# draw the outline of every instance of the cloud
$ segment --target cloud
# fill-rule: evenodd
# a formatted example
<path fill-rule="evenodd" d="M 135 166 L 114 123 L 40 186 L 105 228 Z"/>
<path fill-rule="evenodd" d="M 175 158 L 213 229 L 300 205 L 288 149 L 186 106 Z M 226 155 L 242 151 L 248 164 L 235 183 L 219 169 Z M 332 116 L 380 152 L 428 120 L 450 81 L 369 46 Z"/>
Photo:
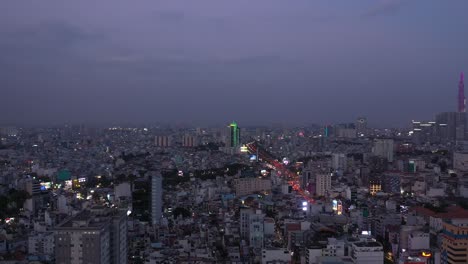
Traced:
<path fill-rule="evenodd" d="M 384 16 L 393 15 L 397 14 L 403 5 L 406 1 L 402 0 L 381 0 L 380 2 L 372 7 L 361 14 L 361 17 L 366 18 L 381 16 Z"/>
<path fill-rule="evenodd" d="M 52 44 L 55 46 L 68 46 L 81 41 L 96 39 L 102 37 L 101 35 L 87 32 L 81 28 L 67 22 L 59 21 L 47 21 L 34 26 L 20 28 L 13 31 L 5 32 L 5 38 L 3 42 L 15 42 L 15 44 L 48 44 Z"/>
<path fill-rule="evenodd" d="M 54 20 L 45 22 L 31 26 L 24 26 L 6 31 L 0 32 L 0 57 L 4 60 L 16 64 L 39 64 L 50 65 L 56 62 L 77 59 L 87 56 L 87 53 L 96 53 L 96 49 L 102 45 L 105 35 L 97 32 L 89 32 L 80 27 L 67 22 Z"/>

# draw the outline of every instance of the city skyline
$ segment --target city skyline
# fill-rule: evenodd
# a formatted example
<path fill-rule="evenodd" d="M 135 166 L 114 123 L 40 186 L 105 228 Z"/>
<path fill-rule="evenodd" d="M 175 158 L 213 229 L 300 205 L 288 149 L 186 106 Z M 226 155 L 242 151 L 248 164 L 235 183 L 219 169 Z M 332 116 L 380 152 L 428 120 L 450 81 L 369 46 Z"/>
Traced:
<path fill-rule="evenodd" d="M 468 70 L 468 58 L 463 45 L 468 40 L 464 30 L 468 25 L 468 17 L 462 12 L 468 8 L 467 1 L 442 2 L 413 0 L 367 1 L 357 3 L 318 1 L 297 1 L 293 4 L 278 1 L 234 2 L 205 1 L 172 3 L 149 1 L 137 5 L 123 1 L 113 1 L 113 5 L 98 3 L 83 1 L 65 4 L 59 1 L 37 2 L 3 2 L 0 14 L 0 32 L 3 36 L 0 41 L 0 86 L 4 87 L 0 107 L 2 124 L 123 123 L 179 122 L 206 125 L 221 124 L 230 119 L 246 125 L 279 123 L 339 123 L 365 116 L 373 123 L 384 126 L 405 126 L 413 119 L 431 119 L 439 112 L 456 110 L 458 73 Z M 428 23 L 435 26 L 426 31 Z"/>
<path fill-rule="evenodd" d="M 24 1 L 5 0 L 0 3 L 0 263 L 87 264 L 233 263 L 272 264 L 449 264 L 468 263 L 468 118 L 464 76 L 468 69 L 467 0 L 438 1 L 434 0 L 255 0 L 180 0 Z"/>

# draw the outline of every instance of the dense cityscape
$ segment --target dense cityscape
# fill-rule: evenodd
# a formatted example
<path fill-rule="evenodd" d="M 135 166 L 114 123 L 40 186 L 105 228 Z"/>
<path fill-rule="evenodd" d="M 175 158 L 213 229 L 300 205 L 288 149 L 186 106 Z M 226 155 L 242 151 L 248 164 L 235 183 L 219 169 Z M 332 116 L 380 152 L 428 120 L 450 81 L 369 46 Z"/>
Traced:
<path fill-rule="evenodd" d="M 468 264 L 468 120 L 464 73 L 468 73 L 468 0 L 396 0 L 234 0 L 138 0 L 67 0 L 4 0 L 0 2 L 0 264 L 424 264 Z"/>
<path fill-rule="evenodd" d="M 0 164 L 0 263 L 304 263 L 310 264 L 341 263 L 468 263 L 468 133 L 463 78 L 462 74 L 459 82 L 457 111 L 438 113 L 433 120 L 412 120 L 407 129 L 372 128 L 364 116 L 349 123 L 298 127 L 277 126 L 263 127 L 243 127 L 235 122 L 227 122 L 225 127 L 142 126 L 101 128 L 82 125 L 65 125 L 57 127 L 31 128 L 5 126 L 1 127 Z"/>

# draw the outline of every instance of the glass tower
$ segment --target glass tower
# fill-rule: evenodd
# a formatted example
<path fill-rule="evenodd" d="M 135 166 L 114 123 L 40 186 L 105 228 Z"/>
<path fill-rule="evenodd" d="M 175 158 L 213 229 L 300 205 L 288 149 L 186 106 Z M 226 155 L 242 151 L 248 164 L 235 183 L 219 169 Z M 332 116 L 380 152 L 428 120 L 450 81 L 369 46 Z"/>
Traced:
<path fill-rule="evenodd" d="M 230 147 L 236 147 L 240 145 L 240 129 L 237 124 L 236 122 L 232 122 L 229 126 L 230 130 Z"/>

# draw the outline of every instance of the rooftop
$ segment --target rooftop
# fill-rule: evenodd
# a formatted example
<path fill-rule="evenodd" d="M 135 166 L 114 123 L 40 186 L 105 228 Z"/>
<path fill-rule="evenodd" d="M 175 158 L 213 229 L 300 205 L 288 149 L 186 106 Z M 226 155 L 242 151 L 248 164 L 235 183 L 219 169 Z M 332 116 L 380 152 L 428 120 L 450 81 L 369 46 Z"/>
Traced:
<path fill-rule="evenodd" d="M 368 241 L 364 241 L 362 242 L 357 242 L 353 244 L 357 246 L 358 247 L 382 247 L 382 245 L 381 244 L 377 242 Z"/>
<path fill-rule="evenodd" d="M 103 207 L 94 207 L 89 210 L 84 210 L 77 214 L 66 219 L 55 228 L 58 229 L 84 229 L 99 230 L 106 226 L 111 219 L 111 217 L 116 215 L 117 211 L 111 210 L 107 210 Z"/>
<path fill-rule="evenodd" d="M 349 264 L 353 263 L 351 259 L 344 258 L 332 256 L 321 256 L 323 257 L 319 257 L 319 263 L 322 264 Z"/>
<path fill-rule="evenodd" d="M 424 207 L 419 206 L 417 207 L 411 208 L 410 210 L 415 212 L 421 215 L 434 217 L 439 218 L 447 219 L 454 218 L 468 218 L 468 210 L 465 209 L 459 206 L 451 206 L 446 208 L 446 212 L 440 212 L 438 213 Z"/>

